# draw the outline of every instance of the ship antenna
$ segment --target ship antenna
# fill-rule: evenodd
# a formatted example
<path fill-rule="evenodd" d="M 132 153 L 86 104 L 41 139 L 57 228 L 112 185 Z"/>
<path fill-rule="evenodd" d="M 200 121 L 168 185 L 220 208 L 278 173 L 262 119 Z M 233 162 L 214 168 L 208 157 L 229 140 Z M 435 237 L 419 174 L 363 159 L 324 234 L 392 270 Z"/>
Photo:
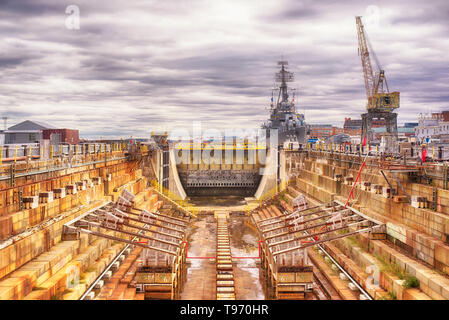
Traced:
<path fill-rule="evenodd" d="M 287 82 L 292 82 L 293 80 L 293 73 L 286 70 L 285 67 L 289 63 L 287 62 L 288 61 L 282 60 L 277 63 L 281 66 L 281 70 L 276 74 L 276 80 L 281 83 L 279 97 L 282 93 L 282 101 L 280 102 L 288 102 L 288 91 Z"/>

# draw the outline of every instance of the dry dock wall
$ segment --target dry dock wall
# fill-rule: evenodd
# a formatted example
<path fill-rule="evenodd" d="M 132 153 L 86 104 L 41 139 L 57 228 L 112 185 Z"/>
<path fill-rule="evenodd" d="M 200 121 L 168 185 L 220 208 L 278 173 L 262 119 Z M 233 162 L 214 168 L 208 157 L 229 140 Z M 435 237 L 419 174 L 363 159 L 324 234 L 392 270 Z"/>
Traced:
<path fill-rule="evenodd" d="M 387 233 L 389 241 L 419 261 L 443 274 L 449 274 L 449 205 L 449 191 L 439 187 L 410 182 L 406 174 L 396 174 L 404 188 L 409 195 L 425 196 L 428 200 L 432 200 L 432 195 L 436 194 L 437 210 L 425 208 L 416 208 L 407 203 L 396 202 L 391 198 L 386 198 L 381 194 L 376 194 L 362 189 L 359 182 L 354 191 L 354 199 L 358 201 L 352 206 L 364 213 L 387 224 Z M 356 177 L 360 165 L 353 163 L 350 157 L 342 156 L 329 159 L 327 155 L 317 156 L 316 154 L 311 157 L 306 157 L 294 168 L 297 174 L 296 187 L 319 201 L 326 202 L 335 199 L 345 202 L 352 186 L 344 184 L 343 178 L 349 176 Z M 379 169 L 373 166 L 367 166 L 361 176 L 361 181 L 367 181 L 384 186 L 388 186 Z M 429 285 L 428 293 L 432 292 L 440 292 L 439 297 L 443 297 L 443 291 L 449 299 L 445 281 L 441 287 L 434 280 L 431 287 L 435 290 L 430 290 L 429 278 L 420 274 L 422 286 Z M 397 189 L 399 194 L 403 194 L 391 175 L 385 172 L 393 187 Z M 415 268 L 408 264 L 412 274 L 416 273 Z M 376 249 L 381 253 L 383 249 Z M 404 262 L 400 263 L 405 268 Z M 434 294 L 434 298 L 439 296 Z"/>
<path fill-rule="evenodd" d="M 68 169 L 37 174 L 15 180 L 14 187 L 7 181 L 1 181 L 0 196 L 0 299 L 46 299 L 57 297 L 61 298 L 68 285 L 67 276 L 72 267 L 85 272 L 88 268 L 92 269 L 84 275 L 83 285 L 65 292 L 66 298 L 78 298 L 88 284 L 94 280 L 123 245 L 115 244 L 111 241 L 81 234 L 79 241 L 62 241 L 62 229 L 64 224 L 82 214 L 115 199 L 125 189 L 137 194 L 135 203 L 144 204 L 149 208 L 157 203 L 157 195 L 152 195 L 151 190 L 146 188 L 147 182 L 137 167 L 137 163 L 124 160 L 116 160 Z M 37 204 L 37 208 L 20 210 L 20 193 L 25 197 L 33 196 L 79 182 L 85 180 L 92 181 L 75 194 L 68 194 L 64 198 Z M 100 184 L 97 178 L 101 178 Z"/>
<path fill-rule="evenodd" d="M 259 200 L 263 198 L 265 195 L 273 193 L 273 191 L 280 191 L 275 189 L 277 188 L 277 173 L 278 159 L 277 157 L 278 153 L 276 148 L 269 149 L 269 154 L 266 161 L 266 165 L 263 169 L 263 174 L 259 185 L 255 193 L 254 197 Z M 283 156 L 283 160 L 286 158 Z"/>

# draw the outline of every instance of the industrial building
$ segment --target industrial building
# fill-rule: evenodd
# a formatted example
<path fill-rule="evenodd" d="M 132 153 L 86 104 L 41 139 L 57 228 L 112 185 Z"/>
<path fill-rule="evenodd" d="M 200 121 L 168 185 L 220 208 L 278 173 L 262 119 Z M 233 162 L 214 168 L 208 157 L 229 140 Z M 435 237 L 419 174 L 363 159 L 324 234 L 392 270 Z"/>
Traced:
<path fill-rule="evenodd" d="M 4 144 L 23 144 L 38 143 L 43 139 L 47 139 L 51 141 L 51 144 L 57 145 L 58 144 L 79 144 L 79 131 L 77 130 L 61 128 L 57 128 L 52 125 L 38 121 L 30 120 L 26 120 L 8 128 L 8 129 L 2 132 L 4 136 Z"/>
<path fill-rule="evenodd" d="M 350 126 L 341 128 L 334 126 L 330 124 L 312 124 L 309 129 L 311 139 L 325 139 L 335 135 L 342 134 L 346 134 L 350 136 L 355 136 L 361 134 L 361 127 L 352 127 Z"/>

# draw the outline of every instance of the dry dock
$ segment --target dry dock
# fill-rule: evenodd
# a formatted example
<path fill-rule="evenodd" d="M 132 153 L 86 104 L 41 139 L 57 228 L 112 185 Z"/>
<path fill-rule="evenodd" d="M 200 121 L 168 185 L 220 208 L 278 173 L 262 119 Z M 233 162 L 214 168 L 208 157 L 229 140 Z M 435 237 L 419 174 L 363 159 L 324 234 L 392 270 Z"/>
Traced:
<path fill-rule="evenodd" d="M 283 151 L 281 167 L 287 178 L 272 192 L 265 193 L 262 198 L 228 199 L 196 199 L 198 205 L 179 200 L 172 192 L 157 184 L 154 156 L 145 149 L 133 154 L 111 149 L 107 154 L 85 155 L 70 166 L 57 160 L 22 162 L 1 165 L 0 216 L 0 298 L 20 300 L 68 299 L 99 300 L 208 299 L 284 299 L 305 300 L 388 299 L 448 299 L 449 281 L 448 275 L 449 194 L 447 190 L 447 166 L 440 164 L 419 165 L 388 160 L 375 156 L 368 157 L 365 170 L 361 171 L 359 183 L 354 183 L 363 158 L 355 154 L 317 150 Z"/>

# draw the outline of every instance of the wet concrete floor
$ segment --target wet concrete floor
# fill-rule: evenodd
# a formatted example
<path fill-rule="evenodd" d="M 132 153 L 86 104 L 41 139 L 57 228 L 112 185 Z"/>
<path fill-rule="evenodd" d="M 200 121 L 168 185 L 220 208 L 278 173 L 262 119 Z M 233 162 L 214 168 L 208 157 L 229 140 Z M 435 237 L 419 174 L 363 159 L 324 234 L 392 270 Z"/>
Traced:
<path fill-rule="evenodd" d="M 193 220 L 190 228 L 188 238 L 188 267 L 187 280 L 181 294 L 181 299 L 203 300 L 207 299 L 216 300 L 216 266 L 215 262 L 216 248 L 216 219 L 211 215 L 206 215 Z M 255 299 L 260 300 L 265 299 L 263 287 L 259 278 L 260 271 L 258 255 L 259 250 L 257 232 L 244 223 L 249 218 L 246 216 L 232 213 L 229 221 L 231 241 L 231 253 L 233 257 L 234 275 L 236 299 L 241 300 Z"/>
<path fill-rule="evenodd" d="M 209 206 L 226 207 L 244 205 L 246 204 L 244 197 L 236 196 L 229 196 L 225 197 L 215 196 L 209 196 L 207 197 L 190 197 L 190 198 L 189 202 L 196 205 L 197 206 Z"/>
<path fill-rule="evenodd" d="M 188 243 L 187 265 L 188 269 L 187 274 L 187 279 L 180 297 L 183 300 L 216 300 L 216 267 L 215 262 L 216 240 L 216 222 L 212 215 L 207 217 L 203 217 L 193 220 L 189 230 L 187 239 Z"/>
<path fill-rule="evenodd" d="M 259 246 L 257 232 L 249 227 L 245 222 L 248 223 L 248 217 L 241 215 L 231 215 L 230 220 L 231 251 L 233 258 L 236 300 L 264 300 L 265 296 L 263 288 L 261 284 L 260 277 Z"/>

